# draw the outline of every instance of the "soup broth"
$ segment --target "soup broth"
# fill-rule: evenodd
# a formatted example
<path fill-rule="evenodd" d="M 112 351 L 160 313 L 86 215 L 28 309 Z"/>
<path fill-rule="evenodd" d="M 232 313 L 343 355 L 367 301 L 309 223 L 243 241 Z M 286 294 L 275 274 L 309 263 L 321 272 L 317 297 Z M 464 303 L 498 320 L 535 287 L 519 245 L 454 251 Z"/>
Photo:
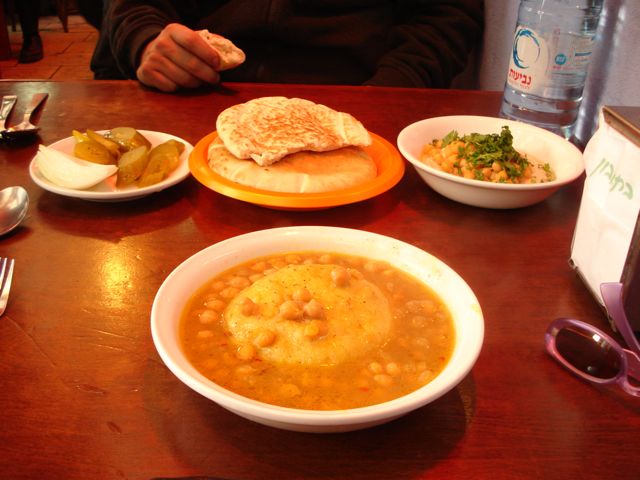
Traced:
<path fill-rule="evenodd" d="M 426 285 L 388 263 L 357 256 L 323 252 L 295 252 L 258 258 L 238 265 L 211 279 L 195 293 L 186 306 L 180 323 L 182 347 L 189 361 L 205 376 L 217 384 L 238 394 L 270 404 L 300 409 L 333 410 L 361 407 L 384 402 L 404 395 L 428 383 L 444 368 L 451 356 L 455 340 L 455 333 L 450 313 L 440 298 Z"/>

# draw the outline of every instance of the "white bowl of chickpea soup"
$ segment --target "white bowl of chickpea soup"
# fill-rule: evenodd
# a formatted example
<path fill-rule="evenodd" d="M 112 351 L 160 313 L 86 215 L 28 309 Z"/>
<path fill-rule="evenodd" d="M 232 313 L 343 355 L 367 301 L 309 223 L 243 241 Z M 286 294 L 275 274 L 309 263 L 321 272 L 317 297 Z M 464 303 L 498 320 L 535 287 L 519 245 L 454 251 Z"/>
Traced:
<path fill-rule="evenodd" d="M 319 433 L 357 430 L 387 422 L 428 404 L 453 389 L 471 370 L 483 345 L 484 325 L 481 308 L 470 286 L 446 264 L 419 248 L 389 237 L 358 230 L 332 227 L 305 226 L 269 229 L 241 235 L 210 246 L 184 261 L 167 277 L 156 295 L 151 312 L 151 332 L 159 355 L 170 370 L 186 385 L 231 412 L 265 425 L 288 430 Z"/>
<path fill-rule="evenodd" d="M 543 201 L 564 185 L 576 180 L 584 171 L 583 155 L 578 148 L 560 136 L 532 125 L 500 118 L 477 116 L 444 116 L 422 120 L 405 127 L 398 136 L 397 145 L 403 156 L 412 164 L 419 175 L 433 190 L 450 199 L 472 206 L 497 209 L 504 209 L 525 207 Z M 472 141 L 476 138 L 483 139 L 483 145 L 492 152 L 469 158 L 469 151 L 477 151 Z M 504 153 L 503 160 L 490 161 L 496 150 Z M 510 147 L 501 147 L 511 134 Z M 514 154 L 520 163 L 511 160 Z"/>

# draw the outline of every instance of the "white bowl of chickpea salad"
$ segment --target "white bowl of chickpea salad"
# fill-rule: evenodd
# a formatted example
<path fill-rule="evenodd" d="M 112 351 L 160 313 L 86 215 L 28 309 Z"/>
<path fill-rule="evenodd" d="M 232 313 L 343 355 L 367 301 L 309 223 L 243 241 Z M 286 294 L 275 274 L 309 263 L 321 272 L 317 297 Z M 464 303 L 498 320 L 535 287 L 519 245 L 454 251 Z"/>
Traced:
<path fill-rule="evenodd" d="M 480 352 L 484 333 L 482 310 L 470 286 L 446 264 L 421 249 L 392 238 L 359 230 L 331 227 L 305 226 L 269 229 L 245 234 L 214 244 L 184 261 L 169 275 L 157 293 L 151 312 L 151 330 L 156 349 L 169 370 L 190 388 L 237 415 L 262 424 L 286 430 L 322 433 L 352 431 L 384 423 L 424 406 L 455 388 L 471 370 Z M 272 319 L 267 313 L 269 305 L 260 305 L 260 285 L 266 282 L 276 283 L 291 272 L 304 273 L 307 268 L 313 277 L 299 282 L 291 296 L 281 298 Z M 357 296 L 364 292 L 383 302 L 370 306 L 376 314 L 367 320 L 365 312 L 371 296 L 359 307 Z M 258 321 L 263 326 L 252 332 L 248 343 L 240 337 Z M 346 294 L 332 306 L 326 290 Z M 327 270 L 328 287 L 322 287 L 322 277 Z M 294 312 L 285 311 L 284 305 L 293 303 Z M 349 324 L 357 325 L 357 332 L 348 332 Z M 234 321 L 234 307 L 241 322 Z M 298 317 L 295 313 L 296 303 L 301 308 Z"/>
<path fill-rule="evenodd" d="M 414 167 L 419 175 L 433 190 L 450 199 L 472 206 L 497 209 L 505 209 L 526 207 L 543 201 L 563 186 L 577 179 L 584 171 L 583 155 L 578 148 L 563 138 L 543 129 L 520 122 L 500 118 L 477 116 L 445 116 L 422 120 L 405 127 L 398 136 L 397 143 L 400 152 Z"/>

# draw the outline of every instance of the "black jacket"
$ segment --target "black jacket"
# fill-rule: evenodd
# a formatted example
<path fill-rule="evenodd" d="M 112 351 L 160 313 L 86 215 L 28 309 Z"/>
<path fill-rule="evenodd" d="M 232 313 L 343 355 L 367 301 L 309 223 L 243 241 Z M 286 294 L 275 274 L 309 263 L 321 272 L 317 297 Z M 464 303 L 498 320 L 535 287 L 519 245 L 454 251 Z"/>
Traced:
<path fill-rule="evenodd" d="M 97 79 L 134 78 L 143 48 L 169 23 L 178 22 L 196 30 L 205 28 L 228 38 L 245 51 L 248 60 L 240 67 L 222 73 L 222 80 L 232 81 L 323 84 L 360 84 L 413 87 L 447 87 L 454 76 L 465 67 L 469 51 L 481 41 L 483 22 L 483 0 L 475 0 L 230 0 L 226 1 L 170 0 L 135 1 L 129 0 L 112 0 L 107 2 L 98 43 L 90 65 Z"/>

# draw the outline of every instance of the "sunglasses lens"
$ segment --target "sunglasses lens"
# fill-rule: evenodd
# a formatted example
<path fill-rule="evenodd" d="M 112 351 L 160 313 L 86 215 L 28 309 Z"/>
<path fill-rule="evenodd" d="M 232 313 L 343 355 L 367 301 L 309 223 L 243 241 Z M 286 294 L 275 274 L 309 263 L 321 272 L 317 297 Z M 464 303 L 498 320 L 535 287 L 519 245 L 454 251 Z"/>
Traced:
<path fill-rule="evenodd" d="M 556 347 L 561 356 L 573 366 L 584 373 L 600 379 L 610 379 L 616 377 L 621 367 L 621 360 L 617 351 L 603 338 L 595 332 L 576 326 L 567 326 L 558 331 L 556 337 Z"/>

